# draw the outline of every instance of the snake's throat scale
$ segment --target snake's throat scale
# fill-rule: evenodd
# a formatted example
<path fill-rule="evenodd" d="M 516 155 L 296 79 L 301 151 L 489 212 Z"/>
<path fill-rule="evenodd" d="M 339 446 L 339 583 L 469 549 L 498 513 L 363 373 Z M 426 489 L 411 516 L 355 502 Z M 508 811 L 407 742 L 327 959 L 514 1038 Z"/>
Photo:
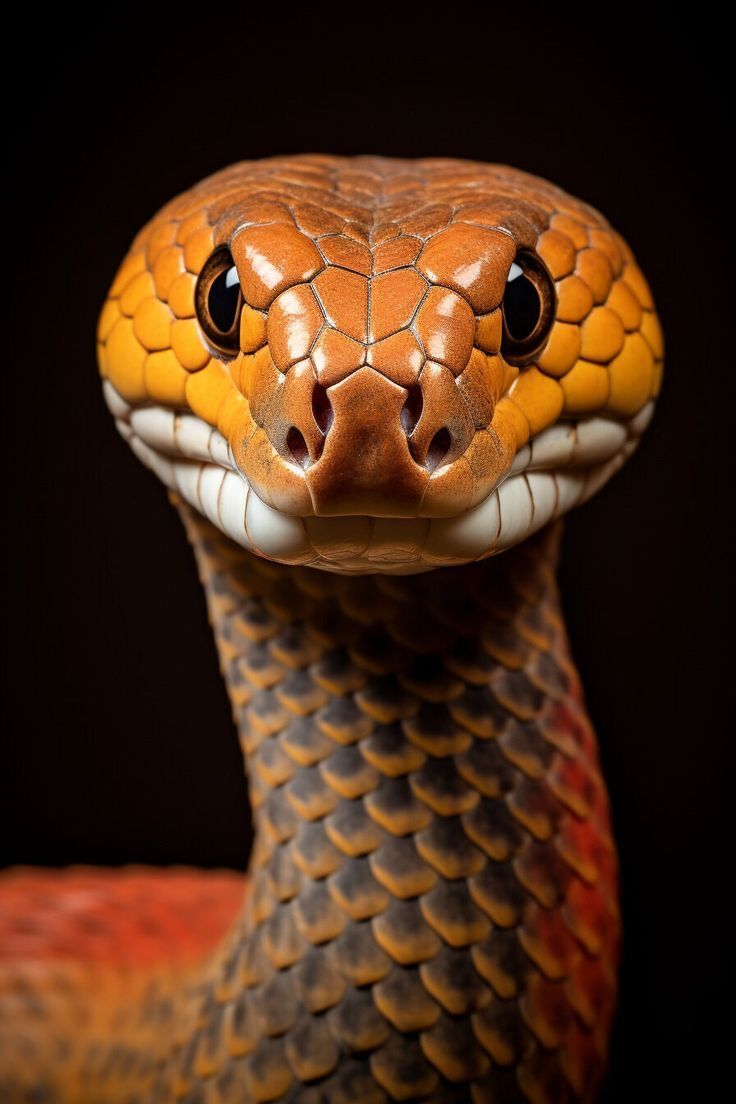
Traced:
<path fill-rule="evenodd" d="M 192 873 L 137 875 L 150 939 L 129 957 L 94 962 L 79 934 L 74 952 L 44 956 L 42 922 L 36 951 L 1 967 L 2 995 L 15 1014 L 0 1044 L 0 1079 L 15 1100 L 215 1104 L 426 1101 L 552 1104 L 594 1100 L 603 1076 L 615 998 L 620 934 L 614 845 L 595 741 L 566 637 L 555 580 L 561 514 L 591 496 L 628 458 L 648 424 L 661 381 L 663 341 L 649 289 L 627 245 L 596 211 L 546 182 L 508 167 L 442 159 L 415 161 L 310 155 L 241 163 L 209 178 L 165 207 L 135 239 L 101 314 L 98 344 L 105 396 L 122 436 L 168 487 L 194 548 L 247 769 L 254 830 L 250 867 L 235 920 L 234 879 Z M 173 886 L 201 914 L 164 943 L 159 934 L 175 914 Z M 99 889 L 96 921 L 112 916 L 121 889 Z M 60 914 L 69 875 L 59 875 L 51 899 Z M 205 917 L 222 916 L 216 932 L 202 933 Z"/>

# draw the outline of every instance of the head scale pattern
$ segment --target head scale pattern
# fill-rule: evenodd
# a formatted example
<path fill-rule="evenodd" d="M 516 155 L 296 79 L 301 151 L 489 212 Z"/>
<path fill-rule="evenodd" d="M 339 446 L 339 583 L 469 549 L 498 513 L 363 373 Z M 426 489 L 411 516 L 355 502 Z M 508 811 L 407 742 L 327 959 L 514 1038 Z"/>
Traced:
<path fill-rule="evenodd" d="M 411 572 L 481 558 L 510 546 L 595 491 L 630 454 L 647 423 L 662 379 L 662 338 L 650 291 L 627 246 L 597 212 L 545 181 L 506 167 L 450 160 L 345 159 L 314 155 L 242 163 L 209 178 L 165 207 L 137 237 L 115 280 L 100 319 L 100 364 L 108 400 L 123 433 L 140 456 L 172 487 L 238 542 L 269 558 L 343 571 Z M 508 355 L 504 300 L 512 267 L 524 257 L 534 258 L 549 288 L 550 325 L 531 357 Z M 202 328 L 202 281 L 219 258 L 236 269 L 241 296 L 234 349 L 226 353 L 214 346 Z"/>

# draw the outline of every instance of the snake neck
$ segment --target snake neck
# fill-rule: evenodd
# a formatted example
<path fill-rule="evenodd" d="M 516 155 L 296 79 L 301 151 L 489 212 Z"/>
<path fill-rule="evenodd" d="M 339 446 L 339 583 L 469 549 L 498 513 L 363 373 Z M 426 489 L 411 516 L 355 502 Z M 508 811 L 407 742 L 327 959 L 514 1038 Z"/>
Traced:
<path fill-rule="evenodd" d="M 594 739 L 567 643 L 555 577 L 560 531 L 553 527 L 496 560 L 412 577 L 334 575 L 262 561 L 236 547 L 199 516 L 178 504 L 196 557 L 246 763 L 255 832 L 245 910 L 204 992 L 196 1030 L 177 1057 L 179 1094 L 209 1088 L 218 1100 L 533 1100 L 589 1100 L 601 1074 L 613 1008 L 618 934 L 615 858 Z"/>

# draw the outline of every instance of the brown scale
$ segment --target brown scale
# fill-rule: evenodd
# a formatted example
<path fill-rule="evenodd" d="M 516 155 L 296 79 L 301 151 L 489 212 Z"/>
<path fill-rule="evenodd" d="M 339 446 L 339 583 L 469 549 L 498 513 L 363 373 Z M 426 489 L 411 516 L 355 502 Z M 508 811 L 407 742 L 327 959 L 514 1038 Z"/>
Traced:
<path fill-rule="evenodd" d="M 138 978 L 62 962 L 41 971 L 21 964 L 0 976 L 4 1007 L 13 1009 L 10 1042 L 0 1053 L 4 1079 L 37 1089 L 11 1093 L 10 1101 L 45 1099 L 73 1104 L 242 1104 L 275 1101 L 315 1104 L 408 1101 L 556 1104 L 593 1099 L 603 1071 L 614 1000 L 619 929 L 615 862 L 604 785 L 560 613 L 555 577 L 559 528 L 552 527 L 495 560 L 414 577 L 343 577 L 269 563 L 241 550 L 192 511 L 179 504 L 197 558 L 247 767 L 255 834 L 244 913 L 213 960 Z"/>
<path fill-rule="evenodd" d="M 613 1007 L 619 930 L 614 857 L 605 791 L 560 613 L 555 577 L 558 531 L 553 527 L 496 560 L 417 577 L 340 577 L 269 563 L 240 550 L 187 508 L 179 506 L 195 550 L 246 760 L 256 837 L 244 920 L 202 990 L 196 1028 L 172 1053 L 158 1075 L 150 1100 L 233 1102 L 529 1101 L 534 1104 L 592 1100 L 602 1074 Z"/>

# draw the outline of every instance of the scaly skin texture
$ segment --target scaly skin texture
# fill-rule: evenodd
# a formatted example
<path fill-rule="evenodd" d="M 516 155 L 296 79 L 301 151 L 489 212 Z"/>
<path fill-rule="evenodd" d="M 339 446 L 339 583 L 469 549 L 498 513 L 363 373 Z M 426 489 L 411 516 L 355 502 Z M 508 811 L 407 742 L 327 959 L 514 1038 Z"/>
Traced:
<path fill-rule="evenodd" d="M 110 871 L 82 867 L 50 871 L 19 868 L 0 875 L 0 1100 L 91 1104 L 144 1098 L 150 1089 L 159 1064 L 166 1059 L 179 1034 L 195 1030 L 199 987 L 217 965 L 219 947 L 241 909 L 244 885 L 242 877 L 230 872 L 132 868 Z"/>
<path fill-rule="evenodd" d="M 569 655 L 554 577 L 557 533 L 550 530 L 496 561 L 407 580 L 372 577 L 354 580 L 269 564 L 236 550 L 213 529 L 186 512 L 247 763 L 256 833 L 248 906 L 222 970 L 203 1003 L 202 1026 L 175 1064 L 188 1092 L 209 1083 L 213 1100 L 386 1101 L 394 1100 L 555 1102 L 592 1099 L 603 1069 L 614 998 L 619 929 L 615 867 L 606 796 L 575 670 Z"/>
<path fill-rule="evenodd" d="M 273 558 L 340 570 L 420 569 L 477 557 L 478 551 L 462 556 L 429 519 L 453 518 L 484 501 L 528 443 L 553 427 L 597 417 L 621 427 L 647 409 L 660 388 L 662 339 L 650 292 L 626 244 L 596 211 L 544 181 L 506 167 L 454 161 L 397 161 L 375 158 L 344 159 L 314 156 L 244 163 L 211 177 L 164 208 L 137 237 L 114 282 L 99 323 L 100 365 L 119 427 L 141 457 L 190 502 L 256 551 Z M 509 268 L 519 249 L 537 253 L 556 288 L 555 321 L 540 354 L 520 368 L 502 356 L 502 299 Z M 221 460 L 203 482 L 150 454 L 160 441 L 167 456 L 187 455 L 186 424 L 160 418 L 147 439 L 146 409 L 152 405 L 193 415 L 217 433 L 232 465 L 254 490 L 244 536 L 227 529 L 231 496 L 208 485 L 224 471 Z M 196 278 L 215 249 L 228 247 L 237 266 L 244 298 L 237 355 L 227 359 L 212 351 L 195 316 Z M 566 489 L 550 486 L 535 510 L 534 528 L 570 504 Z M 420 395 L 421 417 L 409 433 L 399 417 L 413 387 Z M 293 530 L 307 533 L 304 544 L 286 552 L 278 543 L 285 513 Z M 432 443 L 444 429 L 451 442 L 440 466 L 433 467 Z M 290 430 L 299 431 L 307 455 L 296 464 L 290 443 Z M 376 515 L 402 518 L 401 528 L 375 526 Z M 313 416 L 315 393 L 329 412 L 329 423 Z M 342 529 L 321 520 L 349 514 Z M 592 492 L 582 481 L 571 501 Z M 493 532 L 481 554 L 497 550 Z"/>
<path fill-rule="evenodd" d="M 173 492 L 194 547 L 247 764 L 256 835 L 244 908 L 219 948 L 212 929 L 198 951 L 99 963 L 83 951 L 83 919 L 59 956 L 43 938 L 0 973 L 7 1028 L 0 1040 L 0 1083 L 12 1100 L 72 1104 L 433 1101 L 550 1104 L 593 1100 L 602 1075 L 614 1002 L 619 933 L 615 858 L 595 743 L 565 637 L 554 576 L 560 527 L 549 522 L 594 492 L 630 454 L 647 423 L 661 380 L 663 343 L 649 289 L 626 244 L 596 211 L 544 181 L 506 167 L 445 160 L 412 162 L 314 155 L 243 163 L 206 180 L 164 208 L 137 237 L 112 286 L 99 323 L 99 356 L 106 397 L 123 437 Z M 550 292 L 551 328 L 524 360 L 510 354 L 505 302 L 512 266 L 534 256 Z M 202 288 L 218 250 L 226 250 L 241 297 L 233 347 L 217 348 L 205 334 Z M 163 873 L 150 886 L 159 931 L 175 907 Z M 198 888 L 216 911 L 230 904 L 233 884 Z"/>
<path fill-rule="evenodd" d="M 248 770 L 256 833 L 245 910 L 220 955 L 203 967 L 110 984 L 109 975 L 75 965 L 16 982 L 16 1001 L 50 1002 L 42 1020 L 18 1016 L 24 1045 L 18 1078 L 48 1086 L 51 1100 L 110 1102 L 391 1101 L 591 1101 L 602 1074 L 614 1001 L 619 932 L 615 864 L 606 797 L 576 672 L 570 658 L 554 578 L 558 532 L 548 529 L 497 560 L 410 578 L 348 578 L 269 563 L 242 551 L 186 508 L 181 507 L 196 554 Z"/>

